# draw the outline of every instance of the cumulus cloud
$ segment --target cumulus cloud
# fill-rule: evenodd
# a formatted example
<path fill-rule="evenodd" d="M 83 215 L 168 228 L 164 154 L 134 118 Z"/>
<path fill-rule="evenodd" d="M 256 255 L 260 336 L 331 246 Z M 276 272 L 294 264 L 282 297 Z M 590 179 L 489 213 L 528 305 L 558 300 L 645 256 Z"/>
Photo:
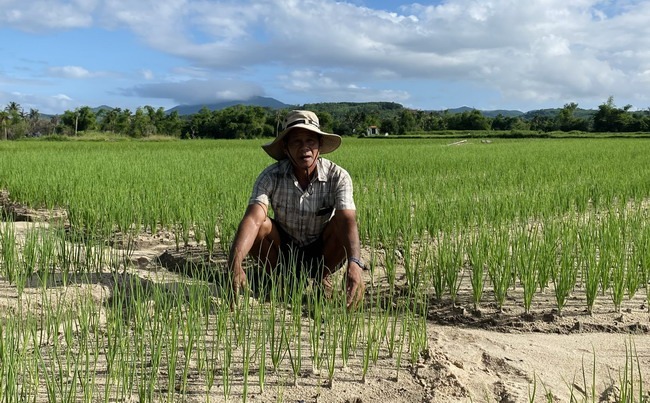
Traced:
<path fill-rule="evenodd" d="M 264 95 L 264 91 L 259 85 L 249 82 L 234 80 L 198 80 L 198 79 L 179 82 L 153 83 L 139 85 L 132 88 L 122 90 L 122 94 L 130 96 L 159 99 L 168 99 L 180 104 L 197 104 L 212 103 L 231 100 L 245 100 L 255 96 L 259 96 Z"/>
<path fill-rule="evenodd" d="M 439 2 L 402 3 L 388 12 L 372 5 L 385 3 L 324 0 L 224 0 L 217 2 L 194 0 L 144 0 L 135 2 L 122 0 L 32 0 L 1 0 L 0 23 L 23 30 L 66 29 L 90 26 L 128 30 L 150 48 L 179 59 L 184 67 L 168 71 L 164 83 L 140 85 L 122 92 L 133 95 L 172 99 L 183 103 L 221 99 L 239 94 L 258 95 L 264 92 L 261 87 L 269 83 L 296 94 L 319 94 L 328 99 L 351 100 L 385 95 L 397 100 L 410 98 L 405 82 L 463 82 L 468 89 L 473 85 L 491 90 L 512 104 L 522 101 L 534 103 L 575 101 L 576 96 L 598 104 L 612 94 L 622 98 L 650 102 L 650 52 L 646 50 L 650 29 L 650 2 L 635 0 L 615 2 L 608 0 L 532 0 L 528 2 L 459 0 L 446 0 Z M 50 69 L 50 73 L 65 77 L 86 78 L 94 74 L 80 67 L 69 66 Z M 262 70 L 274 71 L 278 79 L 255 83 L 248 77 Z M 209 77 L 222 77 L 225 71 L 233 80 L 214 80 Z"/>
<path fill-rule="evenodd" d="M 141 72 L 143 79 L 148 80 L 152 80 L 156 77 L 155 76 L 152 70 L 148 69 L 142 69 Z"/>
<path fill-rule="evenodd" d="M 101 73 L 94 73 L 82 67 L 78 66 L 57 66 L 48 68 L 48 72 L 55 77 L 67 78 L 78 79 L 84 79 L 88 78 L 97 77 Z"/>
<path fill-rule="evenodd" d="M 192 79 L 207 79 L 210 75 L 210 71 L 204 68 L 192 67 L 183 66 L 181 67 L 176 67 L 171 70 L 172 76 L 178 81 L 182 81 Z"/>
<path fill-rule="evenodd" d="M 26 94 L 18 92 L 11 92 L 11 93 L 0 91 L 0 105 L 5 105 L 11 102 L 17 102 L 25 111 L 29 111 L 31 109 L 35 109 L 42 113 L 53 114 L 59 113 L 64 110 L 70 109 L 76 106 L 74 101 L 70 96 L 63 94 L 48 95 L 46 96 L 30 94 Z"/>
<path fill-rule="evenodd" d="M 175 29 L 159 28 L 140 20 L 136 22 L 151 29 L 133 28 L 150 43 L 207 69 L 242 69 L 270 64 L 292 69 L 313 69 L 345 71 L 349 81 L 363 89 L 363 82 L 353 82 L 359 75 L 392 85 L 395 79 L 469 81 L 489 86 L 504 95 L 533 100 L 563 99 L 574 94 L 595 99 L 602 98 L 614 90 L 625 90 L 632 95 L 637 85 L 627 86 L 635 82 L 648 90 L 643 74 L 650 62 L 647 54 L 633 54 L 621 59 L 619 55 L 627 49 L 646 49 L 644 38 L 649 37 L 647 20 L 650 16 L 650 5 L 642 3 L 616 8 L 608 2 L 585 0 L 570 2 L 555 0 L 515 3 L 505 0 L 481 3 L 470 0 L 454 0 L 432 5 L 413 4 L 402 7 L 400 13 L 382 11 L 341 2 L 292 1 L 269 0 L 262 2 L 221 2 L 219 7 L 208 7 L 206 3 L 170 1 L 150 18 L 174 23 L 161 24 Z M 306 83 L 294 75 L 283 80 L 288 90 L 307 91 Z M 341 84 L 334 84 L 331 77 L 321 76 L 315 81 L 321 91 L 343 88 Z M 124 17 L 121 22 L 133 25 L 136 21 Z M 171 12 L 182 6 L 183 12 Z M 171 40 L 179 46 L 167 46 Z"/>
<path fill-rule="evenodd" d="M 314 101 L 339 101 L 342 99 L 353 102 L 389 101 L 402 103 L 410 99 L 408 91 L 384 89 L 378 89 L 358 84 L 356 80 L 350 80 L 346 74 L 331 72 L 318 71 L 309 69 L 293 70 L 290 74 L 280 76 L 280 81 L 285 88 L 292 92 L 300 94 L 303 98 L 314 99 Z"/>
<path fill-rule="evenodd" d="M 39 32 L 60 29 L 85 28 L 90 26 L 94 23 L 93 13 L 97 6 L 99 0 L 83 0 L 61 1 L 39 0 L 23 1 L 25 0 L 5 0 L 0 2 L 2 9 L 0 13 L 0 24 L 29 32 Z"/>

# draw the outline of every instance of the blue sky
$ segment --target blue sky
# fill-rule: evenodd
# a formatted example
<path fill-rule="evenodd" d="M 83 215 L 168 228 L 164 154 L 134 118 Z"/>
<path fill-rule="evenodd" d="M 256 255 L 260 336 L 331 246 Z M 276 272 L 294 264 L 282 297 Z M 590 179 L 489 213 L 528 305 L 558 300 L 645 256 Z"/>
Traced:
<path fill-rule="evenodd" d="M 37 109 L 42 113 L 60 113 L 81 106 L 106 105 L 134 110 L 143 105 L 168 108 L 181 104 L 198 104 L 261 96 L 272 97 L 286 103 L 393 101 L 415 109 L 434 110 L 466 106 L 482 109 L 517 109 L 525 111 L 576 102 L 582 108 L 595 108 L 612 96 L 616 105 L 644 109 L 650 108 L 650 0 L 571 0 L 452 0 L 414 3 L 397 1 L 251 0 L 0 0 L 0 108 L 17 101 L 25 110 Z"/>

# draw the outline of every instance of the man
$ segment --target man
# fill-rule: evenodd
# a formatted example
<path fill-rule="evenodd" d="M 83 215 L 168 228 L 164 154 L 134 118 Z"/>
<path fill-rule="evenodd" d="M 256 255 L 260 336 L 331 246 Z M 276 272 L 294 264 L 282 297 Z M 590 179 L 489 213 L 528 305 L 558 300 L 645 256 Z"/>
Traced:
<path fill-rule="evenodd" d="M 230 251 L 229 262 L 235 296 L 247 283 L 246 274 L 242 267 L 245 257 L 250 254 L 268 273 L 280 269 L 288 262 L 296 263 L 297 275 L 307 275 L 320 282 L 327 292 L 331 292 L 332 285 L 330 276 L 347 262 L 346 285 L 348 307 L 355 307 L 363 297 L 365 286 L 362 279 L 363 264 L 360 259 L 360 246 L 351 178 L 345 170 L 319 155 L 334 151 L 341 143 L 341 136 L 321 131 L 317 115 L 311 111 L 295 110 L 289 113 L 284 121 L 283 129 L 272 142 L 262 146 L 266 153 L 277 161 L 262 172 L 256 180 L 247 210 L 239 226 Z M 273 210 L 274 219 L 268 216 L 269 206 Z"/>

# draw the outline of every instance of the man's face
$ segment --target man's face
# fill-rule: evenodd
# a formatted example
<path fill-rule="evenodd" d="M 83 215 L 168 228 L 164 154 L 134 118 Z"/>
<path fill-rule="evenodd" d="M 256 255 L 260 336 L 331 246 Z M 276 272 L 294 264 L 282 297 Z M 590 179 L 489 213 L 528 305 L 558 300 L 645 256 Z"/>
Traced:
<path fill-rule="evenodd" d="M 320 140 L 317 134 L 305 129 L 299 128 L 292 131 L 288 136 L 285 151 L 295 166 L 300 169 L 307 169 L 313 166 L 315 161 L 319 154 L 320 144 Z"/>

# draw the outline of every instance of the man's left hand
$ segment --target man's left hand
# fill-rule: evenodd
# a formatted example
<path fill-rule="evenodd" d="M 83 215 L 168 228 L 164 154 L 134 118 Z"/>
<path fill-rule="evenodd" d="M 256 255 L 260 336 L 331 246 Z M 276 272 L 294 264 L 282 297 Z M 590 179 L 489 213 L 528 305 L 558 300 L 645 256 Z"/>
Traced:
<path fill-rule="evenodd" d="M 365 289 L 365 284 L 362 277 L 362 269 L 356 262 L 348 262 L 346 284 L 347 298 L 347 305 L 348 309 L 355 309 L 364 297 Z"/>

